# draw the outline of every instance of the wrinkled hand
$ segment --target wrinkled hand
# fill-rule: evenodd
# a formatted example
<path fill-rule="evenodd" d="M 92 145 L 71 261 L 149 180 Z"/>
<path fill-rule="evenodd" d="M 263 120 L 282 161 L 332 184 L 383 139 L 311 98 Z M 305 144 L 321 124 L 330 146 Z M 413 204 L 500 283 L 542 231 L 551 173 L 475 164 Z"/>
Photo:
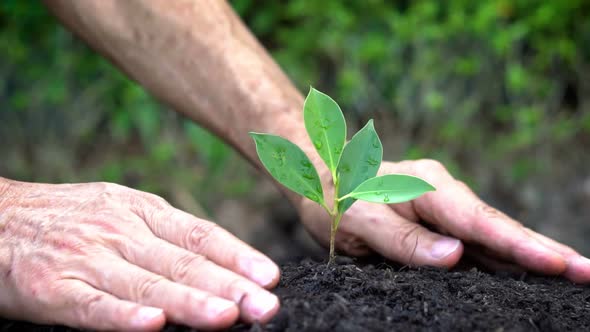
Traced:
<path fill-rule="evenodd" d="M 222 328 L 231 325 L 240 317 L 247 321 L 267 321 L 279 308 L 278 298 L 264 289 L 276 285 L 279 277 L 278 267 L 267 258 L 211 222 L 197 218 L 174 208 L 157 196 L 108 183 L 64 185 L 33 184 L 9 181 L 0 178 L 0 316 L 37 322 L 103 330 L 153 330 L 161 328 L 166 320 L 199 328 Z"/>
<path fill-rule="evenodd" d="M 409 264 L 451 267 L 457 263 L 464 251 L 492 268 L 519 268 L 550 275 L 562 275 L 575 282 L 590 283 L 590 261 L 568 247 L 531 230 L 480 200 L 465 184 L 453 178 L 440 163 L 432 160 L 420 160 L 395 163 L 383 162 L 379 174 L 403 173 L 418 176 L 433 184 L 438 189 L 408 203 L 389 205 L 376 204 L 358 201 L 344 214 L 336 239 L 337 248 L 349 254 L 361 255 L 373 250 L 394 261 Z M 325 212 L 310 200 L 303 200 L 300 205 L 300 211 L 304 222 L 314 237 L 325 244 L 329 241 L 329 221 Z M 421 222 L 431 226 L 427 229 Z"/>

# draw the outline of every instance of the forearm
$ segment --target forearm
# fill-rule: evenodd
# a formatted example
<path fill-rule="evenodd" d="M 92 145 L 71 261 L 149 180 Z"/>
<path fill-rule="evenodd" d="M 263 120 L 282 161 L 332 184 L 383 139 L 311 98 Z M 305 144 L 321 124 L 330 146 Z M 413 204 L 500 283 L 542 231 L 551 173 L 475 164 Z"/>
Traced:
<path fill-rule="evenodd" d="M 248 131 L 274 132 L 298 141 L 303 124 L 300 114 L 303 98 L 268 54 L 256 40 L 225 1 L 213 0 L 163 0 L 155 1 L 133 0 L 90 0 L 82 1 L 60 0 L 46 0 L 47 4 L 63 23 L 147 89 L 160 100 L 216 133 L 243 153 L 252 161 L 256 161 L 255 152 L 248 136 Z"/>

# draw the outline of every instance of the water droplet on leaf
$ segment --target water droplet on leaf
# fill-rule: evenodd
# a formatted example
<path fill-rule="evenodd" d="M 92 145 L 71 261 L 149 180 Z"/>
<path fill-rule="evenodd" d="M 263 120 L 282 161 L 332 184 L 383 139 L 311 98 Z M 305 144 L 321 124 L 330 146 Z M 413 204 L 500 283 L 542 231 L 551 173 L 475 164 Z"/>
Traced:
<path fill-rule="evenodd" d="M 300 163 L 304 168 L 310 168 L 312 166 L 310 162 L 306 160 L 301 160 Z"/>
<path fill-rule="evenodd" d="M 390 201 L 389 195 L 388 194 L 384 194 L 383 201 L 384 202 L 386 203 Z"/>
<path fill-rule="evenodd" d="M 328 119 L 324 118 L 325 119 L 320 119 L 315 122 L 315 125 L 320 128 L 324 129 L 324 130 L 329 128 L 330 126 L 330 121 Z"/>
<path fill-rule="evenodd" d="M 315 148 L 318 150 L 322 149 L 323 146 L 322 141 L 318 140 L 315 140 L 314 143 Z"/>
<path fill-rule="evenodd" d="M 370 158 L 366 160 L 367 164 L 370 164 L 368 165 L 374 166 L 378 165 L 379 161 L 371 157 L 368 157 Z"/>
<path fill-rule="evenodd" d="M 319 200 L 319 198 L 317 194 L 311 191 L 308 190 L 304 192 L 305 197 L 309 198 L 310 200 L 318 202 Z"/>
<path fill-rule="evenodd" d="M 372 146 L 375 148 L 379 148 L 380 147 L 380 143 L 378 139 L 376 137 L 372 142 Z"/>
<path fill-rule="evenodd" d="M 284 166 L 284 165 L 286 162 L 286 157 L 285 150 L 281 148 L 279 148 L 273 152 L 272 156 L 277 162 L 280 166 Z"/>
<path fill-rule="evenodd" d="M 315 178 L 313 174 L 311 173 L 302 173 L 302 177 L 309 180 L 314 180 Z"/>
<path fill-rule="evenodd" d="M 321 184 L 317 184 L 315 189 L 316 189 L 317 192 L 322 192 L 322 189 Z"/>

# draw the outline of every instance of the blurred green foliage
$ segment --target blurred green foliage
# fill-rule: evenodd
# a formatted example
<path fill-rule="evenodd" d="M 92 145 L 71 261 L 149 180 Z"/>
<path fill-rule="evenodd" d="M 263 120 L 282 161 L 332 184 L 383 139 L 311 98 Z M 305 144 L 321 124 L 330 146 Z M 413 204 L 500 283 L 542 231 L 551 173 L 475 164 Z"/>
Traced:
<path fill-rule="evenodd" d="M 542 172 L 543 161 L 530 159 L 532 155 L 548 158 L 562 146 L 571 146 L 582 135 L 589 133 L 590 99 L 587 80 L 590 75 L 590 2 L 583 0 L 550 1 L 532 0 L 439 1 L 435 0 L 401 1 L 372 0 L 366 1 L 327 1 L 293 0 L 285 2 L 244 0 L 234 0 L 233 4 L 263 43 L 270 47 L 275 57 L 303 91 L 310 83 L 325 90 L 361 119 L 379 112 L 391 112 L 396 138 L 406 138 L 396 158 L 437 157 L 452 166 L 458 163 L 464 168 L 482 165 L 503 168 L 518 179 L 537 170 Z"/>
<path fill-rule="evenodd" d="M 350 117 L 363 121 L 369 117 L 387 117 L 379 133 L 399 142 L 396 150 L 385 153 L 392 159 L 431 157 L 442 159 L 456 172 L 473 176 L 472 168 L 483 165 L 490 173 L 495 168 L 508 172 L 512 180 L 522 179 L 539 170 L 564 146 L 571 146 L 590 133 L 589 87 L 587 82 L 590 72 L 590 2 L 582 0 L 554 1 L 527 0 L 443 1 L 434 0 L 402 1 L 369 0 L 365 1 L 311 0 L 270 1 L 234 0 L 232 4 L 302 91 L 312 84 L 336 97 Z M 198 192 L 216 181 L 224 183 L 219 193 L 245 193 L 252 185 L 237 155 L 215 137 L 171 112 L 165 112 L 139 87 L 59 26 L 38 1 L 2 0 L 0 8 L 0 174 L 25 180 L 52 181 L 109 180 L 164 194 L 176 185 L 187 186 L 200 198 Z"/>
<path fill-rule="evenodd" d="M 138 85 L 128 79 L 109 63 L 61 27 L 40 2 L 9 0 L 0 2 L 0 157 L 0 175 L 22 180 L 55 182 L 106 181 L 121 183 L 171 198 L 179 188 L 186 188 L 206 205 L 220 195 L 240 194 L 248 191 L 253 183 L 243 171 L 247 165 L 228 147 L 221 140 L 189 121 L 172 112 L 167 112 Z M 220 180 L 221 185 L 214 194 L 200 195 L 214 182 Z"/>

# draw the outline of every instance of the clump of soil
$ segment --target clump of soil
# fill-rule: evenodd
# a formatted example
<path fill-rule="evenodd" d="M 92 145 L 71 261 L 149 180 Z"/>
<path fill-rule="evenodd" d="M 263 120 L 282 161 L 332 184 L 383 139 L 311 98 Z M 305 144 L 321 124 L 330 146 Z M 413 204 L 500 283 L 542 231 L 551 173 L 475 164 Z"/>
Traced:
<path fill-rule="evenodd" d="M 537 331 L 590 330 L 590 287 L 575 285 L 562 279 L 535 277 L 524 274 L 517 276 L 503 274 L 495 275 L 475 270 L 451 272 L 436 268 L 395 269 L 386 264 L 368 265 L 361 268 L 345 258 L 338 266 L 328 267 L 324 264 L 305 261 L 300 264 L 290 264 L 283 266 L 283 278 L 276 292 L 282 299 L 283 307 L 278 316 L 265 328 L 269 331 L 396 331 Z"/>
<path fill-rule="evenodd" d="M 396 268 L 384 263 L 360 265 L 350 259 L 340 258 L 338 262 L 330 266 L 309 260 L 298 263 L 290 263 L 282 266 L 283 273 L 281 281 L 275 292 L 281 298 L 282 307 L 278 315 L 266 326 L 237 324 L 230 331 L 452 331 L 553 331 L 590 330 L 590 286 L 575 285 L 560 278 L 539 277 L 526 275 L 491 274 L 474 269 L 456 272 L 432 268 Z M 61 327 L 51 327 L 4 321 L 0 321 L 0 332 L 31 331 L 71 332 L 77 330 Z M 192 331 L 184 327 L 170 325 L 165 328 L 165 332 Z"/>

